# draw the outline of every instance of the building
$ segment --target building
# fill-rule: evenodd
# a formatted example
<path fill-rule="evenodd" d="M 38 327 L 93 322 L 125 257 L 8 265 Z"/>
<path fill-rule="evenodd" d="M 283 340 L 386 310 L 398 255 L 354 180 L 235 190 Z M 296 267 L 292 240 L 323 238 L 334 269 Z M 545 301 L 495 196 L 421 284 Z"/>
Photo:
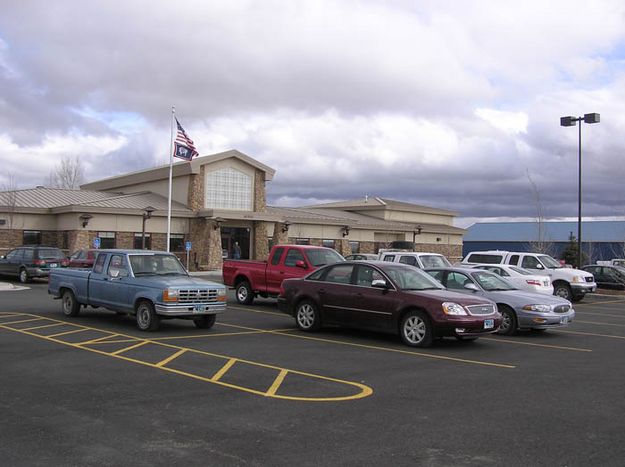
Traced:
<path fill-rule="evenodd" d="M 487 222 L 474 224 L 468 228 L 464 239 L 463 256 L 473 251 L 494 250 L 521 251 L 539 251 L 547 253 L 556 258 L 561 258 L 563 252 L 569 244 L 572 238 L 576 238 L 578 225 L 576 221 L 551 221 L 542 223 L 534 222 Z M 625 249 L 625 221 L 582 221 L 582 251 L 588 263 L 593 263 L 598 260 L 604 260 L 624 257 Z"/>
<path fill-rule="evenodd" d="M 372 252 L 399 244 L 393 242 L 414 243 L 416 250 L 442 253 L 454 260 L 461 257 L 463 229 L 453 226 L 455 212 L 375 197 L 364 197 L 358 200 L 294 208 L 266 206 L 266 184 L 274 178 L 275 170 L 236 150 L 200 157 L 190 162 L 178 162 L 173 165 L 170 250 L 186 259 L 186 246 L 190 245 L 189 264 L 191 269 L 220 269 L 223 257 L 231 257 L 237 243 L 241 251 L 241 258 L 265 259 L 272 243 L 297 243 L 329 246 L 346 255 L 352 252 Z M 147 249 L 167 250 L 167 223 L 169 180 L 169 164 L 160 167 L 134 172 L 87 183 L 79 191 L 39 187 L 31 189 L 0 192 L 0 253 L 23 244 L 41 243 L 59 247 L 69 253 L 81 248 L 93 247 L 97 238 L 101 248 L 141 248 L 144 243 Z"/>

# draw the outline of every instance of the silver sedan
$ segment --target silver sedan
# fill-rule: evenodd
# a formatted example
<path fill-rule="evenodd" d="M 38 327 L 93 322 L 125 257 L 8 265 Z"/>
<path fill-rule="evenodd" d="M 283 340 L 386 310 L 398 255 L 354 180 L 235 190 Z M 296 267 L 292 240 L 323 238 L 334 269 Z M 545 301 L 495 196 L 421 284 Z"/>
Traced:
<path fill-rule="evenodd" d="M 544 330 L 549 328 L 566 326 L 574 319 L 575 315 L 571 302 L 560 297 L 524 291 L 518 289 L 501 277 L 491 272 L 469 268 L 430 268 L 425 270 L 450 290 L 481 296 L 494 301 L 503 317 L 503 322 L 499 330 L 500 334 L 511 335 L 520 329 L 531 329 Z"/>

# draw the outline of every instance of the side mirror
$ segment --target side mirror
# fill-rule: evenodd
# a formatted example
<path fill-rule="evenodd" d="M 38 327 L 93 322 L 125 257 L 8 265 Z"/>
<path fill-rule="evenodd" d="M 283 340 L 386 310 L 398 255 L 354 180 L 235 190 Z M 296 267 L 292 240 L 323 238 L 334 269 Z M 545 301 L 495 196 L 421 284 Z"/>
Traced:
<path fill-rule="evenodd" d="M 371 286 L 375 288 L 379 288 L 386 289 L 388 288 L 388 284 L 387 284 L 386 280 L 380 279 L 376 279 L 372 281 Z"/>
<path fill-rule="evenodd" d="M 4 255 L 0 255 L 0 259 L 6 259 L 6 256 Z"/>
<path fill-rule="evenodd" d="M 298 260 L 295 262 L 295 266 L 303 269 L 307 269 L 306 263 L 302 260 Z"/>
<path fill-rule="evenodd" d="M 477 292 L 479 291 L 479 288 L 473 283 L 469 283 L 465 285 L 464 284 L 464 288 L 472 291 Z"/>
<path fill-rule="evenodd" d="M 536 264 L 535 268 L 538 269 L 544 269 L 544 267 L 541 263 L 537 263 L 539 264 Z"/>

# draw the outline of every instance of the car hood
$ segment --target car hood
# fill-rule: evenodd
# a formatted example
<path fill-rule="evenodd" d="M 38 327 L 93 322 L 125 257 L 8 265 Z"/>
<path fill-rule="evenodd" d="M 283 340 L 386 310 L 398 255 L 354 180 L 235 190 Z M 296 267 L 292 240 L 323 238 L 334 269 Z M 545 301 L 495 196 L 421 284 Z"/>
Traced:
<path fill-rule="evenodd" d="M 565 304 L 572 305 L 569 301 L 563 298 L 556 296 L 537 293 L 521 290 L 511 290 L 507 291 L 485 291 L 484 295 L 494 301 L 502 303 L 527 304 L 563 305 Z"/>
<path fill-rule="evenodd" d="M 442 302 L 448 301 L 457 303 L 461 305 L 489 304 L 493 302 L 489 299 L 478 295 L 470 295 L 453 291 L 446 289 L 439 289 L 437 290 L 407 291 L 405 293 L 428 297 L 432 299 L 436 299 Z"/>
<path fill-rule="evenodd" d="M 178 276 L 159 276 L 154 275 L 150 276 L 142 276 L 135 278 L 133 282 L 138 285 L 144 285 L 148 287 L 160 287 L 165 288 L 170 287 L 187 288 L 185 287 L 200 288 L 226 288 L 223 284 L 202 279 L 197 277 L 180 275 Z"/>

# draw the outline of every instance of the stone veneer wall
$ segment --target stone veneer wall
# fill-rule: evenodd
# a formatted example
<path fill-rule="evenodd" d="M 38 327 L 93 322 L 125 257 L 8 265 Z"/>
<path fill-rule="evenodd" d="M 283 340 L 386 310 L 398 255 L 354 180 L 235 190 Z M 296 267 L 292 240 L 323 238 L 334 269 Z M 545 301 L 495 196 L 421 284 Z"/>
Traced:
<path fill-rule="evenodd" d="M 204 208 L 204 198 L 205 194 L 204 190 L 205 170 L 205 166 L 200 166 L 200 174 L 191 174 L 189 182 L 189 188 L 187 204 L 188 208 L 194 211 L 198 211 Z"/>
<path fill-rule="evenodd" d="M 272 240 L 274 245 L 281 245 L 288 244 L 289 242 L 288 234 L 288 230 L 284 230 L 286 224 L 279 222 L 275 222 L 274 225 Z"/>

